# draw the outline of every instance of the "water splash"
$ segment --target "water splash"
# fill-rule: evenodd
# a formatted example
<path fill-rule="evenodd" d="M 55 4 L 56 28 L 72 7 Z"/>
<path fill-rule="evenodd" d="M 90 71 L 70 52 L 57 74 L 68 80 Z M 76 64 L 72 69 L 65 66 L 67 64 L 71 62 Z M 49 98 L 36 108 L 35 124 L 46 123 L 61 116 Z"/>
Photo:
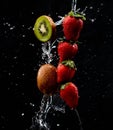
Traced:
<path fill-rule="evenodd" d="M 43 130 L 41 129 L 46 130 L 50 130 L 50 128 L 46 121 L 47 114 L 50 108 L 51 102 L 52 102 L 51 97 L 50 95 L 50 97 L 47 95 L 43 95 L 43 97 L 41 103 L 40 110 L 37 112 L 36 113 L 34 117 L 32 119 L 32 125 L 30 129 L 33 130 L 38 129 L 39 130 Z"/>
<path fill-rule="evenodd" d="M 35 113 L 35 115 L 32 119 L 32 127 L 31 125 L 30 130 L 50 130 L 50 128 L 51 128 L 49 123 L 47 121 L 47 114 L 49 113 L 50 109 L 54 109 L 52 110 L 57 111 L 64 113 L 65 113 L 65 108 L 66 106 L 63 100 L 60 98 L 59 93 L 55 93 L 55 94 L 51 96 L 47 95 L 43 95 L 41 102 L 40 109 L 39 111 Z"/>
<path fill-rule="evenodd" d="M 72 0 L 72 11 L 76 12 L 77 4 L 77 0 Z"/>
<path fill-rule="evenodd" d="M 55 45 L 56 41 L 56 39 L 52 44 L 51 41 L 45 42 L 47 43 L 42 43 L 42 51 L 43 51 L 42 55 L 42 59 L 45 60 L 45 63 L 51 63 L 53 61 L 53 57 L 52 50 L 57 47 Z"/>

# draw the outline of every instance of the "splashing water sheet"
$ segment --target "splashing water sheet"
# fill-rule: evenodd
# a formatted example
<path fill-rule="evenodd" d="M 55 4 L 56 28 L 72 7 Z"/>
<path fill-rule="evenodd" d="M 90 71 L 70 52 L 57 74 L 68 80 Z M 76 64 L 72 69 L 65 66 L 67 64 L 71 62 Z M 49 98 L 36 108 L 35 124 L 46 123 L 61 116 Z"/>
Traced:
<path fill-rule="evenodd" d="M 35 112 L 35 116 L 32 117 L 32 124 L 30 128 L 30 130 L 51 130 L 51 126 L 49 122 L 48 120 L 47 122 L 47 118 L 49 111 L 51 111 L 52 110 L 56 112 L 60 112 L 64 114 L 66 113 L 66 106 L 65 102 L 61 99 L 59 93 L 57 92 L 51 95 L 48 95 L 44 94 L 41 101 L 40 106 L 40 107 L 39 111 Z M 61 38 L 56 38 L 52 43 L 50 40 L 44 43 L 42 43 L 42 58 L 45 63 L 45 64 L 49 64 L 53 61 L 54 57 L 54 55 L 52 53 L 53 49 L 57 47 L 57 43 L 59 42 Z M 80 9 L 77 9 L 77 0 L 72 0 L 71 7 L 71 9 L 74 13 L 79 12 Z M 78 122 L 80 127 L 79 129 L 82 130 L 82 125 L 80 117 L 78 112 L 76 108 L 72 110 L 76 113 L 76 114 Z M 65 17 L 59 16 L 57 16 L 61 19 L 55 22 L 56 26 L 57 26 L 61 25 L 64 18 Z M 83 16 L 84 14 L 85 9 L 82 13 Z M 58 124 L 57 124 L 58 126 L 60 125 Z M 69 128 L 65 129 L 67 130 Z"/>

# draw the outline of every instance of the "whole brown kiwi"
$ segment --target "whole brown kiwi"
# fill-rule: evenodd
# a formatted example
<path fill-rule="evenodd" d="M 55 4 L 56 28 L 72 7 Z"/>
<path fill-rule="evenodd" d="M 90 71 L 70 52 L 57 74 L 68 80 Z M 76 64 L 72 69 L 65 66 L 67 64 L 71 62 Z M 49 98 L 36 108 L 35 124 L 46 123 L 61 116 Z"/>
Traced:
<path fill-rule="evenodd" d="M 37 85 L 40 91 L 44 94 L 50 94 L 54 93 L 57 89 L 57 76 L 56 67 L 50 64 L 45 64 L 41 66 L 38 71 L 37 76 Z"/>

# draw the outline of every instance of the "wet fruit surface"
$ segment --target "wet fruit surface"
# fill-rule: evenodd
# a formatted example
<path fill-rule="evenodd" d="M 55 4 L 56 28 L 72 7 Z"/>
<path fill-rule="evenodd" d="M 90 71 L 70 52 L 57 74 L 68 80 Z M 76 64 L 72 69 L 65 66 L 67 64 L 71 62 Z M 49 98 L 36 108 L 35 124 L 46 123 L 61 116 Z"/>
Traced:
<path fill-rule="evenodd" d="M 57 88 L 57 78 L 56 67 L 55 67 L 52 65 L 49 64 L 45 64 L 41 66 L 38 72 L 37 77 L 37 83 L 39 90 L 45 94 L 50 94 L 54 92 Z"/>

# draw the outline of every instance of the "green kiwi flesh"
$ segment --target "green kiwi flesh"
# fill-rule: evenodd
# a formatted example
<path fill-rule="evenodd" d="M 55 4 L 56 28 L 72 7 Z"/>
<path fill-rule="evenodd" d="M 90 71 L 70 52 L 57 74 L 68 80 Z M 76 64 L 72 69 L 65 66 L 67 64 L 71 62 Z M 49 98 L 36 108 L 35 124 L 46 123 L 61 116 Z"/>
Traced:
<path fill-rule="evenodd" d="M 34 26 L 34 33 L 38 40 L 42 42 L 46 42 L 51 39 L 52 35 L 52 26 L 48 18 L 46 18 L 48 17 L 44 15 L 42 16 L 41 16 L 38 18 L 37 19 Z"/>

